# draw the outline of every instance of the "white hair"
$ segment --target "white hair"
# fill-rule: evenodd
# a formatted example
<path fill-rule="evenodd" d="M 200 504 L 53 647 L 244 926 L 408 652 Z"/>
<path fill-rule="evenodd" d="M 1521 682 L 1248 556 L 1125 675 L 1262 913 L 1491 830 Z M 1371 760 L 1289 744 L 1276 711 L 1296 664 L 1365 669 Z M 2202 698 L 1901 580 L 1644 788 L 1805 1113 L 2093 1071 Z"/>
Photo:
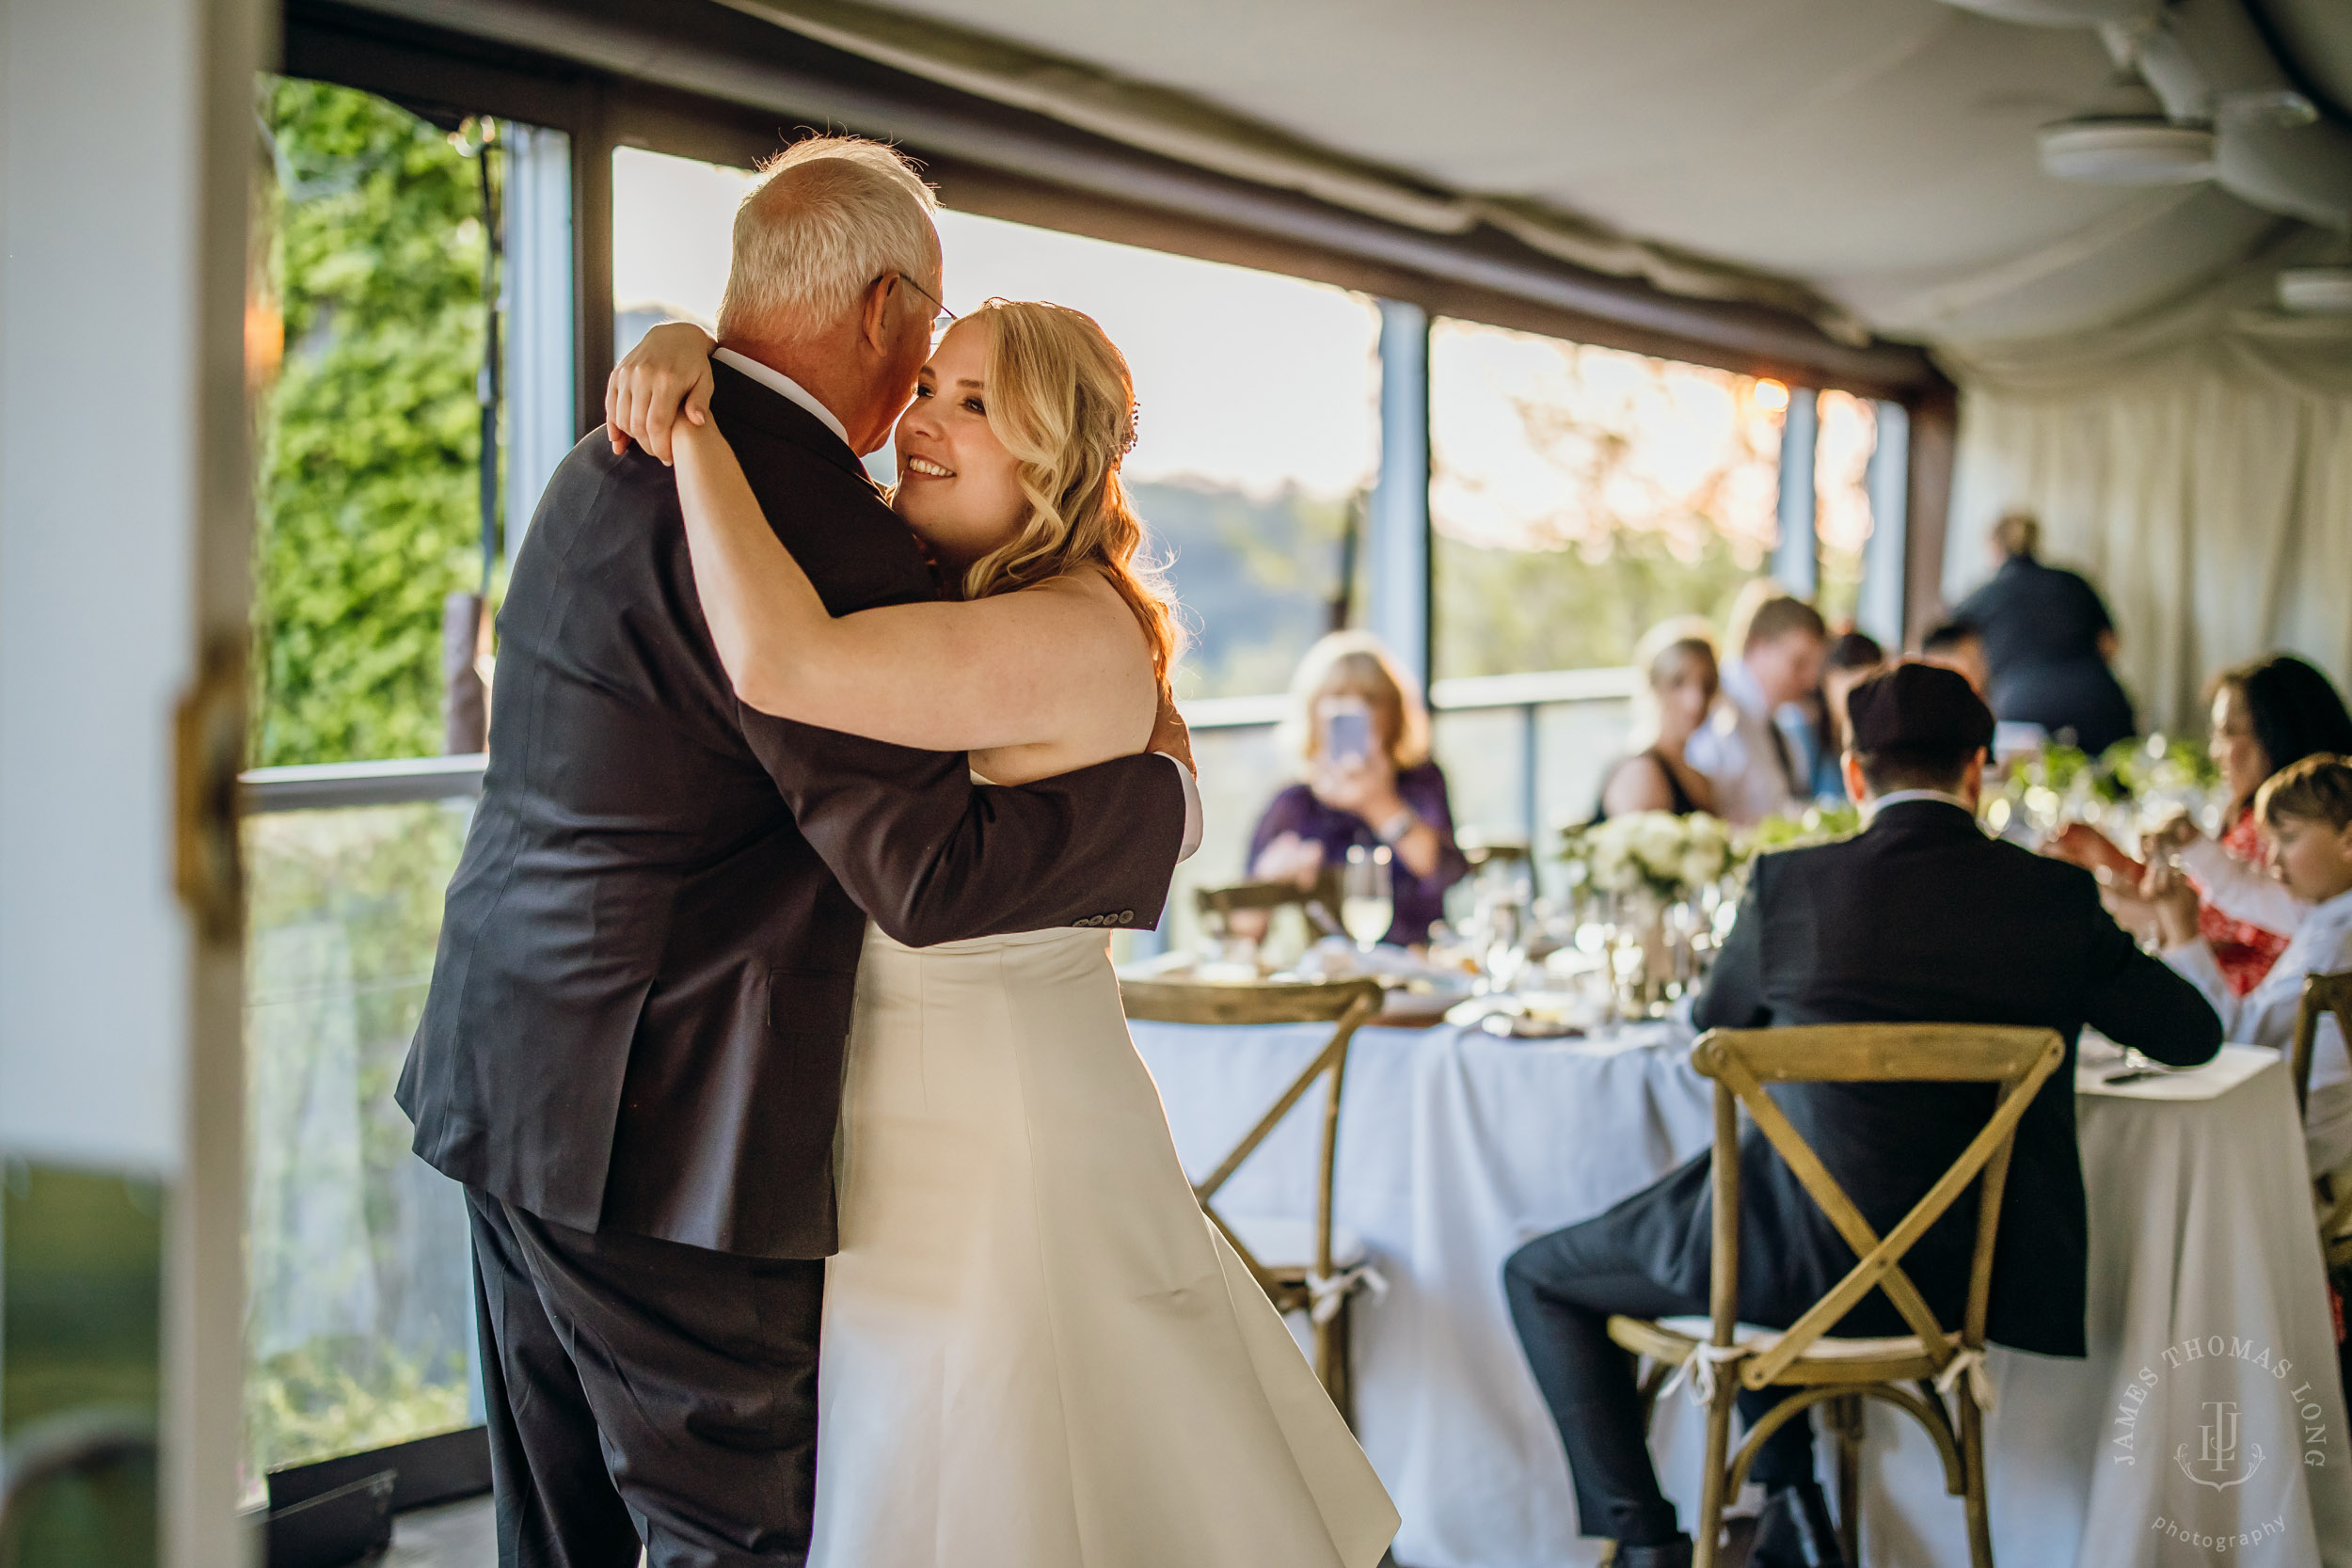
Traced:
<path fill-rule="evenodd" d="M 734 221 L 731 269 L 717 320 L 718 335 L 803 341 L 834 325 L 854 309 L 864 291 L 883 275 L 899 271 L 927 283 L 940 253 L 930 215 L 937 206 L 933 193 L 900 154 L 884 144 L 851 136 L 822 136 L 799 141 L 762 167 L 763 179 L 742 199 Z"/>

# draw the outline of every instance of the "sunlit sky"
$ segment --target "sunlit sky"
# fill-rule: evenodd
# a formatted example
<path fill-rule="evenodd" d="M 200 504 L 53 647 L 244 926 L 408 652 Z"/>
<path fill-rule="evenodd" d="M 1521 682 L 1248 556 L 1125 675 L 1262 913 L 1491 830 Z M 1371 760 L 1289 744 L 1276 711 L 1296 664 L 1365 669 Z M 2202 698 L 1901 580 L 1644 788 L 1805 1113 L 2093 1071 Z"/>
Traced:
<path fill-rule="evenodd" d="M 1128 358 L 1137 389 L 1140 436 L 1126 471 L 1141 481 L 1194 474 L 1263 494 L 1292 483 L 1323 497 L 1341 496 L 1370 483 L 1377 464 L 1377 314 L 1370 300 L 1337 288 L 943 210 L 938 218 L 946 261 L 946 302 L 960 312 L 992 296 L 1045 299 L 1092 314 Z M 655 306 L 709 323 L 723 290 L 733 211 L 752 175 L 625 148 L 614 164 L 614 296 L 621 309 Z"/>
<path fill-rule="evenodd" d="M 1127 356 L 1138 389 L 1140 438 L 1126 468 L 1138 481 L 1194 476 L 1263 495 L 1289 485 L 1331 498 L 1369 485 L 1377 467 L 1377 312 L 1370 299 L 1326 285 L 942 210 L 946 304 L 961 312 L 993 295 L 1047 299 L 1092 314 Z M 1487 544 L 1555 546 L 1583 536 L 1600 513 L 1629 521 L 1688 513 L 1692 497 L 1710 493 L 1717 525 L 1767 545 L 1772 533 L 1773 413 L 1757 404 L 1747 378 L 1461 323 L 1439 322 L 1432 340 L 1433 514 L 1449 533 Z M 614 161 L 614 285 L 620 309 L 656 309 L 709 324 L 724 288 L 733 213 L 753 174 L 626 148 Z M 1820 460 L 1822 534 L 1834 545 L 1857 544 L 1869 526 L 1859 478 L 1871 436 L 1866 405 L 1825 398 Z M 1533 447 L 1519 405 L 1530 400 L 1635 436 L 1639 451 L 1606 495 L 1579 495 L 1569 468 Z"/>

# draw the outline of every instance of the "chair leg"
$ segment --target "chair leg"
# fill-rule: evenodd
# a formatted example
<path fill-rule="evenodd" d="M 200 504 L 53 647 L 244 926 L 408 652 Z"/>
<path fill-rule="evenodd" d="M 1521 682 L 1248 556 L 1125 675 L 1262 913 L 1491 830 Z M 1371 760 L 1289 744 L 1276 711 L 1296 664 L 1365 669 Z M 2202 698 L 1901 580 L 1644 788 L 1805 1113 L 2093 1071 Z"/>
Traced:
<path fill-rule="evenodd" d="M 1964 1483 L 1964 1503 L 1969 1536 L 1972 1568 L 1993 1568 L 1994 1560 L 1990 1539 L 1989 1515 L 1982 1414 L 1963 1385 L 1954 1394 L 1960 1416 L 1960 1444 Z"/>
<path fill-rule="evenodd" d="M 1860 1491 L 1865 1400 L 1858 1394 L 1833 1401 L 1826 1406 L 1836 1443 L 1838 1493 L 1838 1532 L 1845 1560 L 1849 1565 L 1860 1565 Z"/>
<path fill-rule="evenodd" d="M 1316 1374 L 1343 1420 L 1353 1432 L 1352 1387 L 1350 1344 L 1353 1291 L 1342 1297 L 1337 1312 L 1327 1322 L 1313 1325 L 1314 1365 Z"/>
<path fill-rule="evenodd" d="M 1714 1399 L 1708 1404 L 1705 1460 L 1699 1513 L 1693 1532 L 1693 1568 L 1719 1568 L 1723 1516 L 1728 1500 L 1725 1495 L 1730 1431 L 1739 1378 L 1727 1370 L 1719 1379 Z"/>

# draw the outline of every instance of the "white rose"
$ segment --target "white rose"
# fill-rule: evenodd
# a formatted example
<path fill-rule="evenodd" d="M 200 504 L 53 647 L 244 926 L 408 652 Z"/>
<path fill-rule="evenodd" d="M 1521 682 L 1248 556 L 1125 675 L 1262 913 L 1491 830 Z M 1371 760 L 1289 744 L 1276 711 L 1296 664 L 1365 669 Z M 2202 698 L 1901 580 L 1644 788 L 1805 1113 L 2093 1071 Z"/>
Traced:
<path fill-rule="evenodd" d="M 1653 875 L 1663 878 L 1674 876 L 1685 847 L 1680 820 L 1667 813 L 1643 813 L 1637 817 L 1632 841 L 1633 851 Z"/>
<path fill-rule="evenodd" d="M 1639 873 L 1624 845 L 1613 837 L 1605 837 L 1595 845 L 1590 863 L 1590 874 L 1593 884 L 1603 891 L 1613 893 L 1629 893 L 1639 883 Z"/>
<path fill-rule="evenodd" d="M 1720 850 L 1695 845 L 1685 852 L 1680 862 L 1679 879 L 1686 888 L 1695 890 L 1714 881 L 1724 873 L 1724 858 Z"/>

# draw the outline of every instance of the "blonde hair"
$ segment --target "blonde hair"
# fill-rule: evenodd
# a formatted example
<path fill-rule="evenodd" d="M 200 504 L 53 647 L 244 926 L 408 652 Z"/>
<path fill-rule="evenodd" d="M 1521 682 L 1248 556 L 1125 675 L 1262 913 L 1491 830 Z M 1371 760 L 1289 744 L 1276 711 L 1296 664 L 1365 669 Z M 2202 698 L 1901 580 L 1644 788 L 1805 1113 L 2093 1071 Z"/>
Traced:
<path fill-rule="evenodd" d="M 2275 826 L 2282 816 L 2327 823 L 2339 832 L 2352 826 L 2352 759 L 2328 753 L 2312 753 L 2272 774 L 2258 789 L 2252 807 L 2260 822 Z"/>
<path fill-rule="evenodd" d="M 1159 679 L 1168 681 L 1183 643 L 1161 563 L 1143 553 L 1147 536 L 1120 478 L 1120 464 L 1136 437 L 1132 375 L 1122 356 L 1091 317 L 1058 305 L 992 298 L 965 318 L 989 332 L 984 404 L 991 431 L 1017 462 L 1017 480 L 1029 510 L 1017 534 L 967 568 L 961 586 L 967 600 L 1028 588 L 1090 564 L 1103 571 L 1142 624 Z"/>
<path fill-rule="evenodd" d="M 1655 741 L 1660 723 L 1657 693 L 1670 659 L 1696 656 L 1706 658 L 1713 686 L 1720 691 L 1721 661 L 1712 628 L 1703 616 L 1687 616 L 1669 619 L 1651 627 L 1636 644 L 1632 661 L 1643 680 L 1636 696 L 1637 730 Z"/>
<path fill-rule="evenodd" d="M 719 339 L 752 337 L 804 342 L 847 316 L 875 279 L 897 271 L 928 280 L 939 259 L 932 192 L 898 151 L 881 143 L 851 136 L 819 136 L 800 140 L 762 166 L 762 180 L 741 200 L 733 224 L 731 267 L 716 322 Z"/>
<path fill-rule="evenodd" d="M 1393 765 L 1400 769 L 1420 766 L 1430 757 L 1430 721 L 1418 686 L 1376 638 L 1363 631 L 1341 631 L 1327 635 L 1311 647 L 1298 665 L 1292 687 L 1293 712 L 1284 721 L 1279 743 L 1294 754 L 1302 768 L 1311 768 L 1320 752 L 1323 736 L 1315 718 L 1316 705 L 1325 696 L 1351 695 L 1362 698 L 1372 709 L 1377 729 Z"/>

